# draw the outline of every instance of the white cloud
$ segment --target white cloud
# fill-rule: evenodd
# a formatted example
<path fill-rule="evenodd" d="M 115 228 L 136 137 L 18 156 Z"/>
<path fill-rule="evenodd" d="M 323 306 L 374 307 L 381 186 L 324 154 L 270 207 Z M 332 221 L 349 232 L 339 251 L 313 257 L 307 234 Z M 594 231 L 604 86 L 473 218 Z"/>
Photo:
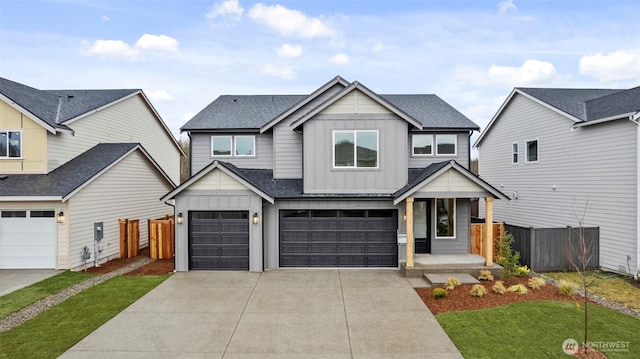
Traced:
<path fill-rule="evenodd" d="M 335 37 L 338 32 L 321 19 L 316 17 L 310 17 L 299 11 L 289 9 L 281 5 L 274 5 L 270 6 L 259 3 L 250 8 L 249 17 L 253 20 L 275 30 L 282 35 L 307 38 L 322 37 Z"/>
<path fill-rule="evenodd" d="M 206 14 L 206 18 L 213 19 L 220 17 L 227 17 L 234 20 L 239 21 L 241 18 L 244 10 L 239 4 L 239 0 L 228 0 L 217 3 L 214 3 L 209 13 Z"/>
<path fill-rule="evenodd" d="M 255 68 L 257 72 L 264 75 L 268 75 L 277 77 L 288 80 L 296 79 L 296 73 L 288 66 L 264 65 L 260 65 Z"/>
<path fill-rule="evenodd" d="M 186 112 L 188 113 L 184 113 L 181 117 L 180 115 L 180 120 L 183 124 L 184 123 L 188 121 L 196 115 L 192 112 Z"/>
<path fill-rule="evenodd" d="M 511 86 L 518 86 L 536 84 L 547 84 L 555 81 L 560 78 L 553 64 L 546 61 L 541 61 L 533 59 L 529 59 L 524 62 L 522 66 L 515 67 L 492 65 L 488 71 L 491 80 L 494 82 L 500 83 Z"/>
<path fill-rule="evenodd" d="M 120 40 L 95 40 L 94 43 L 85 51 L 89 55 L 93 55 L 105 58 L 113 58 L 122 59 L 130 61 L 135 61 L 141 59 L 141 54 L 139 49 L 133 48 L 128 44 Z"/>
<path fill-rule="evenodd" d="M 384 44 L 381 42 L 377 41 L 373 43 L 372 47 L 372 51 L 376 53 L 380 52 L 384 50 Z"/>
<path fill-rule="evenodd" d="M 143 34 L 137 41 L 135 45 L 136 47 L 144 50 L 159 51 L 165 51 L 174 52 L 178 50 L 179 44 L 177 40 L 169 36 L 161 35 Z"/>
<path fill-rule="evenodd" d="M 101 18 L 102 22 L 105 23 L 110 21 L 111 20 L 109 16 L 103 15 Z"/>
<path fill-rule="evenodd" d="M 281 47 L 276 50 L 278 56 L 288 58 L 293 58 L 301 56 L 302 52 L 302 48 L 300 45 L 296 45 L 284 44 Z"/>
<path fill-rule="evenodd" d="M 581 74 L 592 76 L 602 82 L 607 82 L 619 80 L 640 80 L 640 48 L 637 49 L 621 50 L 605 54 L 598 53 L 598 54 L 584 56 L 580 59 L 579 66 L 579 70 Z"/>
<path fill-rule="evenodd" d="M 174 100 L 173 96 L 171 95 L 167 92 L 163 90 L 159 90 L 157 91 L 151 91 L 145 92 L 146 96 L 153 102 L 170 102 Z"/>
<path fill-rule="evenodd" d="M 498 3 L 498 12 L 500 16 L 504 15 L 510 10 L 517 10 L 516 6 L 513 2 L 513 0 L 505 0 Z"/>
<path fill-rule="evenodd" d="M 342 53 L 338 53 L 330 58 L 329 61 L 331 63 L 338 65 L 344 65 L 348 63 L 349 62 L 349 58 L 346 54 Z"/>

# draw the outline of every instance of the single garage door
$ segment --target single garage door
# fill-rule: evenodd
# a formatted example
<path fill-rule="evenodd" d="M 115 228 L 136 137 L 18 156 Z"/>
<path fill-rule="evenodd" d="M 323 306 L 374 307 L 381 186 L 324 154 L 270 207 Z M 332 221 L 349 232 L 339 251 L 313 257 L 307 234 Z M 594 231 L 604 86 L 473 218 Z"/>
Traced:
<path fill-rule="evenodd" d="M 55 210 L 0 210 L 0 269 L 55 269 L 56 230 Z"/>
<path fill-rule="evenodd" d="M 189 215 L 189 269 L 216 270 L 249 270 L 249 220 L 248 212 L 240 211 L 191 211 Z"/>
<path fill-rule="evenodd" d="M 397 210 L 280 210 L 280 267 L 397 267 L 398 263 L 397 250 Z"/>

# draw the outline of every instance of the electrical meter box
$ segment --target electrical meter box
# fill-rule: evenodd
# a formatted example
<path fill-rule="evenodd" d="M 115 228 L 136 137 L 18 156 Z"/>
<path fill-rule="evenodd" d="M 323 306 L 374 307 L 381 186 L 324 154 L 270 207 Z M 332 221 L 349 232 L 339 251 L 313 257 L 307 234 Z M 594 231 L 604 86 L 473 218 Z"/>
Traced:
<path fill-rule="evenodd" d="M 94 240 L 100 240 L 103 238 L 104 232 L 103 226 L 103 222 L 98 222 L 94 223 Z"/>

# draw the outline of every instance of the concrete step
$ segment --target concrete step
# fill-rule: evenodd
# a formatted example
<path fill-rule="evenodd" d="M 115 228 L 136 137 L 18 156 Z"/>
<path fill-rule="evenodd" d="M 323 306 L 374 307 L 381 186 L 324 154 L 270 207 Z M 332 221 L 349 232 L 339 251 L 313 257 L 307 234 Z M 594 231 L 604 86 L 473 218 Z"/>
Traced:
<path fill-rule="evenodd" d="M 425 273 L 424 278 L 433 286 L 440 286 L 444 284 L 448 278 L 453 277 L 457 278 L 461 284 L 477 284 L 481 282 L 475 278 L 467 273 Z"/>
<path fill-rule="evenodd" d="M 417 263 L 412 267 L 408 268 L 404 262 L 403 262 L 400 267 L 401 274 L 407 277 L 413 277 L 417 278 L 421 277 L 425 274 L 436 274 L 451 275 L 457 273 L 466 273 L 473 277 L 477 277 L 482 270 L 489 270 L 496 279 L 501 277 L 503 268 L 496 264 L 492 266 L 461 264 L 441 264 L 437 265 L 433 264 L 421 264 Z"/>

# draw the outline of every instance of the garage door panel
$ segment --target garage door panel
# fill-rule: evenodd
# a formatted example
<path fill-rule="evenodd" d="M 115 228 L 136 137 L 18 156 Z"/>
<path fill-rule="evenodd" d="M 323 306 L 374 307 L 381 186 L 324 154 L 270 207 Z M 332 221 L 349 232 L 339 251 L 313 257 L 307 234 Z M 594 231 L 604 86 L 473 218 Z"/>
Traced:
<path fill-rule="evenodd" d="M 345 255 L 339 257 L 339 265 L 343 267 L 363 267 L 368 266 L 368 264 L 367 257 L 360 255 Z"/>
<path fill-rule="evenodd" d="M 363 231 L 367 229 L 367 221 L 363 219 L 361 220 L 353 220 L 349 219 L 347 220 L 342 220 L 340 223 L 340 230 L 357 231 Z"/>
<path fill-rule="evenodd" d="M 338 245 L 335 243 L 311 243 L 310 248 L 310 252 L 313 253 L 332 253 L 337 254 L 338 252 Z"/>
<path fill-rule="evenodd" d="M 280 249 L 280 253 L 283 254 L 309 253 L 310 253 L 309 247 L 310 247 L 308 243 L 282 243 Z"/>
<path fill-rule="evenodd" d="M 309 229 L 309 222 L 306 218 L 304 219 L 292 218 L 288 218 L 286 222 L 281 223 L 281 228 L 282 230 L 291 231 L 299 230 L 304 231 L 308 231 Z"/>
<path fill-rule="evenodd" d="M 0 210 L 0 269 L 53 269 L 56 265 L 56 231 L 55 212 L 51 210 Z"/>
<path fill-rule="evenodd" d="M 310 232 L 309 234 L 311 242 L 318 242 L 326 241 L 333 242 L 337 241 L 338 236 L 337 232 L 326 232 L 322 231 L 324 232 Z"/>
<path fill-rule="evenodd" d="M 339 246 L 339 252 L 342 253 L 355 253 L 353 254 L 362 253 L 366 253 L 366 248 L 367 248 L 366 244 L 362 243 L 340 243 Z"/>
<path fill-rule="evenodd" d="M 312 219 L 309 224 L 309 229 L 313 231 L 335 230 L 339 228 L 339 224 L 337 220 L 327 220 L 323 218 L 324 219 Z"/>
<path fill-rule="evenodd" d="M 339 266 L 339 262 L 337 257 L 333 255 L 310 255 L 309 258 L 309 266 L 316 267 L 335 267 Z"/>
<path fill-rule="evenodd" d="M 248 211 L 237 211 L 233 212 L 219 211 L 209 211 L 205 212 L 189 212 L 190 219 L 189 242 L 190 269 L 201 269 L 214 270 L 218 269 L 239 270 L 237 269 L 248 270 L 249 266 L 249 228 Z"/>
<path fill-rule="evenodd" d="M 360 231 L 356 232 L 342 232 L 339 234 L 339 238 L 340 242 L 356 242 L 358 243 L 366 241 L 367 235 L 363 232 Z"/>

